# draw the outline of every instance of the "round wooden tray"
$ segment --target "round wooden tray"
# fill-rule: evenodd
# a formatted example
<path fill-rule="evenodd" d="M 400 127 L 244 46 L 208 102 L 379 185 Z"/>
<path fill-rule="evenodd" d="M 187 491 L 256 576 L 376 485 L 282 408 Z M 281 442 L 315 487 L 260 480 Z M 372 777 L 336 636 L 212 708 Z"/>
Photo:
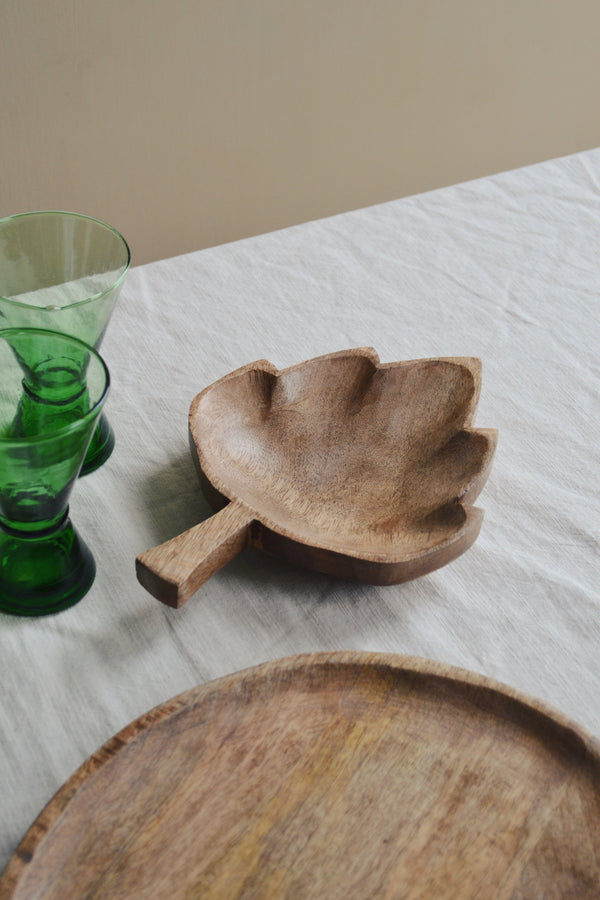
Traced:
<path fill-rule="evenodd" d="M 485 678 L 423 660 L 369 653 L 319 653 L 267 663 L 188 691 L 135 721 L 88 760 L 54 797 L 24 838 L 0 882 L 1 898 L 219 898 L 469 898 L 600 897 L 600 745 L 553 711 Z"/>

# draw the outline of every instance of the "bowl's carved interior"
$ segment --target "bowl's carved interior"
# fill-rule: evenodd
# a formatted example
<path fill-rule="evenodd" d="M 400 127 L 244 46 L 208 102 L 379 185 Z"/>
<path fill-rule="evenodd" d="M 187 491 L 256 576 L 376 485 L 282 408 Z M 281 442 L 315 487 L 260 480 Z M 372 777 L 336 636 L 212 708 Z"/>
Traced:
<path fill-rule="evenodd" d="M 332 548 L 381 547 L 383 553 L 390 543 L 402 542 L 408 550 L 423 551 L 460 529 L 467 515 L 462 500 L 475 487 L 491 452 L 491 431 L 470 428 L 480 391 L 479 361 L 422 360 L 378 366 L 369 356 L 340 354 L 313 360 L 280 372 L 248 368 L 215 384 L 201 395 L 191 427 L 201 467 L 213 485 L 230 499 L 239 498 L 255 510 L 263 522 L 301 540 L 320 539 Z"/>

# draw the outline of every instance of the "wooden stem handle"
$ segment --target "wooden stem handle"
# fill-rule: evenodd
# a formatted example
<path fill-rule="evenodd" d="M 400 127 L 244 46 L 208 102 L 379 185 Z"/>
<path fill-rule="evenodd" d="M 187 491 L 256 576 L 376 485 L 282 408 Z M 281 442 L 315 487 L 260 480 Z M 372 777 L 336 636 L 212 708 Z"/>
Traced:
<path fill-rule="evenodd" d="M 175 608 L 181 607 L 202 584 L 239 553 L 247 545 L 250 527 L 255 518 L 254 511 L 237 499 L 211 517 L 172 539 L 139 555 L 136 560 L 136 573 L 139 581 L 157 600 Z"/>

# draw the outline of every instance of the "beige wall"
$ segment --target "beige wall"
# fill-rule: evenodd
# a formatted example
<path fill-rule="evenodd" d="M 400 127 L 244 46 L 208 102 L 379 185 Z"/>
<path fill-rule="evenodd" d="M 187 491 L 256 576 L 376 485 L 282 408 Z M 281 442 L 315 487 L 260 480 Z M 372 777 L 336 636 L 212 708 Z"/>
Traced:
<path fill-rule="evenodd" d="M 68 208 L 107 219 L 128 237 L 136 264 L 599 145 L 600 4 L 593 0 L 1 0 L 0 5 L 0 151 L 0 215 L 40 208 Z"/>

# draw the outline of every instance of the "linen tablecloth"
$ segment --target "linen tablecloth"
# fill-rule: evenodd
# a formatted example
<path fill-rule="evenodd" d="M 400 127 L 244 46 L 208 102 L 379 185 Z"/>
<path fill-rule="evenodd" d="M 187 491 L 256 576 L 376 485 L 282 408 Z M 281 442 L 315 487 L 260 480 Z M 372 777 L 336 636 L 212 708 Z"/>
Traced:
<path fill-rule="evenodd" d="M 548 703 L 600 736 L 600 261 L 600 149 L 591 151 L 132 269 L 101 349 L 113 377 L 106 413 L 117 434 L 116 450 L 104 468 L 78 481 L 71 499 L 71 518 L 96 555 L 97 578 L 89 594 L 71 610 L 39 620 L 0 616 L 1 687 L 0 722 L 0 869 L 43 806 L 80 763 L 110 737 L 143 712 L 194 685 L 266 660 L 308 651 L 339 649 L 376 650 L 431 658 L 487 675 Z M 382 362 L 438 356 L 480 356 L 484 381 L 475 425 L 500 429 L 494 468 L 476 505 L 486 510 L 482 531 L 475 545 L 455 562 L 413 582 L 385 587 L 354 584 L 296 568 L 249 548 L 202 587 L 180 611 L 160 605 L 136 582 L 135 555 L 191 526 L 211 513 L 199 486 L 188 447 L 187 411 L 196 393 L 229 371 L 263 356 L 281 368 L 321 354 L 358 346 L 374 346 Z"/>

